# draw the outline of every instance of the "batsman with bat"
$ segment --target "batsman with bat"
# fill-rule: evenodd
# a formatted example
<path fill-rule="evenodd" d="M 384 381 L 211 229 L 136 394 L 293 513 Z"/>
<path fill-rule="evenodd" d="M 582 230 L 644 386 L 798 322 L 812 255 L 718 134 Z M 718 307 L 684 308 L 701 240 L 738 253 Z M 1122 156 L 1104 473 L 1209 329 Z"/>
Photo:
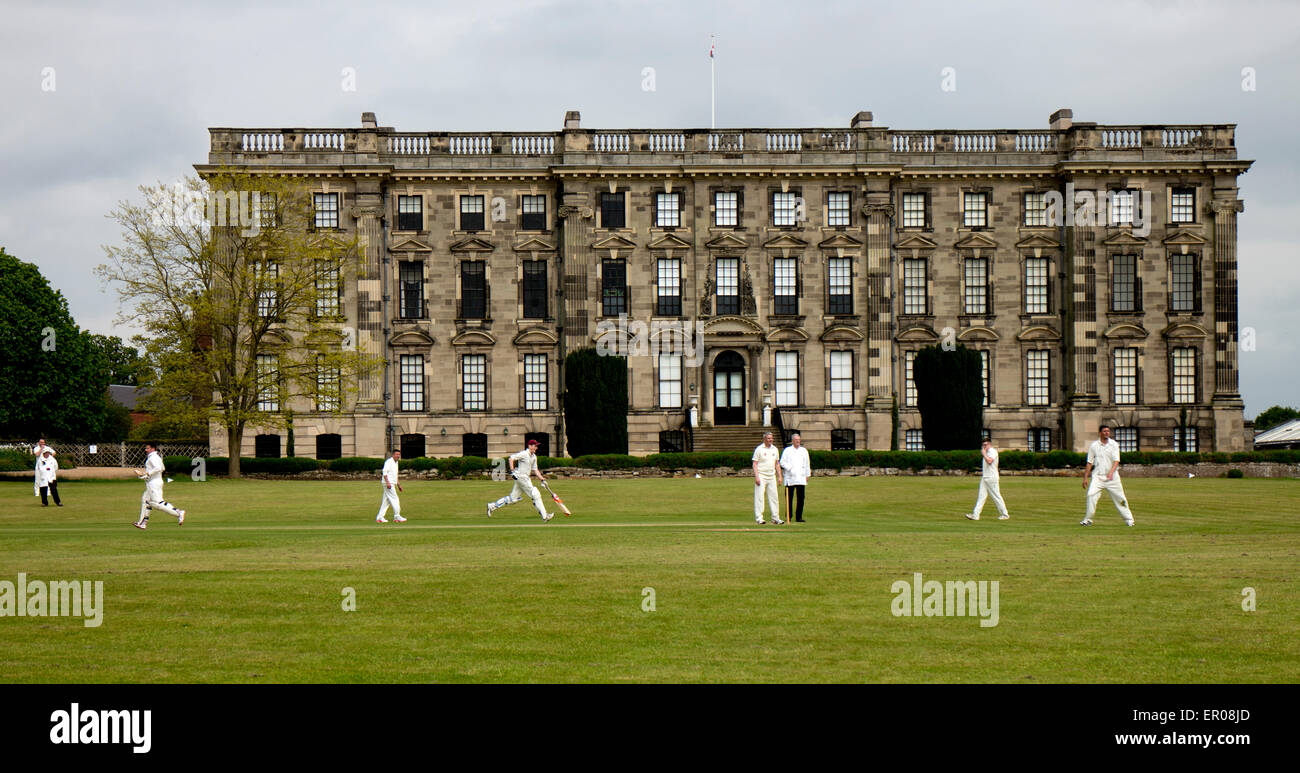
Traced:
<path fill-rule="evenodd" d="M 535 475 L 545 486 L 545 479 L 539 471 L 536 455 L 536 450 L 539 444 L 536 439 L 529 439 L 525 448 L 509 457 L 508 462 L 511 474 L 514 479 L 514 486 L 511 493 L 487 505 L 487 514 L 490 518 L 495 510 L 522 501 L 526 495 L 531 500 L 544 522 L 550 521 L 555 515 L 546 511 L 541 495 L 536 486 L 532 484 L 531 477 Z"/>

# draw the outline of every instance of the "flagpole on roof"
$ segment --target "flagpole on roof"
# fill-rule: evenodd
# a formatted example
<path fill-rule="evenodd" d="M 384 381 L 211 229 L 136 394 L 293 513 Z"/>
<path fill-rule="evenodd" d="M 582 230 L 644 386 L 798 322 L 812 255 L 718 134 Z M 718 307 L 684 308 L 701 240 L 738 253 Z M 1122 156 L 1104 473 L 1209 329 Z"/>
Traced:
<path fill-rule="evenodd" d="M 716 129 L 716 87 L 715 64 L 715 47 L 716 35 L 711 33 L 710 37 L 711 41 L 709 53 L 711 73 L 711 128 Z"/>

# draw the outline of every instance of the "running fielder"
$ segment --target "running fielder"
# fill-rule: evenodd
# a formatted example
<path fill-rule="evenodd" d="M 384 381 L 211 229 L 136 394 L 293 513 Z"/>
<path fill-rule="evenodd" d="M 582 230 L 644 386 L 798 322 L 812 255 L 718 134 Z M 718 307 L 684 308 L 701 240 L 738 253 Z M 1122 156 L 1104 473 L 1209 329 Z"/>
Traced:
<path fill-rule="evenodd" d="M 1085 518 L 1079 523 L 1084 526 L 1092 525 L 1097 502 L 1103 490 L 1108 493 L 1124 521 L 1130 527 L 1134 525 L 1134 517 L 1130 510 L 1118 471 L 1120 463 L 1120 453 L 1118 443 L 1110 440 L 1111 428 L 1103 424 L 1099 429 L 1099 440 L 1093 442 L 1089 447 L 1084 475 L 1083 487 L 1086 491 L 1086 505 Z"/>
<path fill-rule="evenodd" d="M 539 490 L 531 483 L 531 476 L 535 475 L 540 480 L 545 480 L 537 465 L 536 450 L 539 444 L 535 438 L 527 441 L 526 448 L 509 457 L 508 462 L 514 481 L 512 493 L 486 505 L 487 516 L 491 517 L 494 511 L 502 507 L 522 501 L 525 496 L 530 498 L 544 522 L 551 520 L 555 515 L 546 511 Z"/>
<path fill-rule="evenodd" d="M 145 529 L 148 524 L 150 510 L 156 509 L 174 516 L 178 518 L 178 525 L 184 525 L 186 511 L 178 509 L 163 499 L 163 475 L 165 468 L 155 443 L 145 443 L 147 455 L 145 466 L 143 470 L 138 469 L 134 470 L 138 478 L 146 480 L 146 488 L 141 500 L 140 518 L 133 525 L 140 529 Z"/>
<path fill-rule="evenodd" d="M 1009 515 L 1003 499 L 1000 493 L 1000 479 L 998 465 L 998 451 L 994 448 L 989 440 L 984 440 L 981 447 L 982 467 L 982 475 L 976 504 L 972 512 L 965 515 L 968 519 L 978 521 L 986 500 L 991 497 L 999 513 L 998 520 L 1009 520 Z"/>
<path fill-rule="evenodd" d="M 403 491 L 399 481 L 399 463 L 401 456 L 400 450 L 394 450 L 389 459 L 385 461 L 381 475 L 384 486 L 380 509 L 376 519 L 376 523 L 388 523 L 385 514 L 391 505 L 394 514 L 393 523 L 404 523 L 407 519 L 401 516 L 398 492 Z"/>

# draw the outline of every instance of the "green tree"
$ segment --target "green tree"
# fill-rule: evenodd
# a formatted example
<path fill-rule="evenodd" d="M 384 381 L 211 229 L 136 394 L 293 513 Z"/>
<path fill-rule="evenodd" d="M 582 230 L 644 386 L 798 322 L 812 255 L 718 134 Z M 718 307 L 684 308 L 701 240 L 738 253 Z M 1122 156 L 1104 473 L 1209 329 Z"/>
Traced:
<path fill-rule="evenodd" d="M 151 391 L 146 405 L 161 421 L 180 426 L 210 426 L 225 433 L 230 452 L 229 475 L 239 477 L 239 451 L 246 428 L 282 428 L 294 400 L 314 405 L 321 369 L 332 374 L 325 382 L 338 385 L 329 397 L 342 411 L 362 374 L 373 370 L 382 359 L 361 349 L 342 315 L 341 289 L 354 282 L 359 265 L 356 240 L 336 232 L 319 233 L 314 229 L 312 191 L 304 182 L 220 172 L 178 187 L 142 186 L 143 203 L 122 201 L 110 215 L 122 229 L 121 244 L 105 246 L 107 260 L 96 272 L 119 291 L 123 320 L 146 330 L 144 386 Z"/>
<path fill-rule="evenodd" d="M 143 364 L 139 351 L 133 346 L 126 344 L 120 337 L 96 334 L 91 337 L 104 358 L 110 384 L 136 386 L 139 381 L 139 377 Z"/>
<path fill-rule="evenodd" d="M 917 406 L 922 418 L 922 432 L 926 450 L 939 451 L 976 448 L 980 447 L 983 422 L 983 396 L 981 359 L 978 352 L 960 345 L 950 351 L 937 346 L 929 346 L 917 352 L 913 362 L 913 375 L 917 393 Z"/>
<path fill-rule="evenodd" d="M 589 454 L 626 454 L 628 449 L 627 412 L 627 358 L 620 356 L 600 356 L 595 348 L 584 348 L 569 353 L 565 361 L 565 391 L 564 400 L 565 422 L 568 454 L 573 457 Z"/>
<path fill-rule="evenodd" d="M 96 440 L 104 428 L 107 405 L 108 368 L 91 334 L 78 328 L 69 312 L 65 297 L 53 288 L 36 267 L 0 250 L 0 349 L 4 354 L 0 365 L 0 437 L 30 438 L 41 435 L 68 440 Z"/>
<path fill-rule="evenodd" d="M 1300 418 L 1300 409 L 1275 405 L 1259 414 L 1254 420 L 1254 428 L 1256 432 L 1261 432 L 1272 428 L 1294 419 Z"/>

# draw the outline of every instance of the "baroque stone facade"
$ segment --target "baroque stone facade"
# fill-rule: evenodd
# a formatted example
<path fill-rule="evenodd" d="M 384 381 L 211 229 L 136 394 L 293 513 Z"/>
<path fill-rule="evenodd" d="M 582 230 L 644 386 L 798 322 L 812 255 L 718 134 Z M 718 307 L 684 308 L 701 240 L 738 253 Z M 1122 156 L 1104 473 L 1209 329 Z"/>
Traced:
<path fill-rule="evenodd" d="M 360 346 L 384 355 L 388 366 L 363 380 L 355 403 L 341 413 L 313 414 L 310 405 L 294 405 L 297 454 L 312 455 L 319 435 L 323 454 L 378 456 L 400 444 L 428 455 L 506 454 L 535 433 L 553 455 L 562 452 L 563 418 L 558 410 L 564 353 L 592 345 L 629 355 L 629 450 L 640 455 L 675 446 L 693 413 L 697 435 L 722 424 L 760 428 L 777 405 L 785 428 L 798 427 L 810 447 L 890 448 L 896 397 L 898 447 L 916 446 L 920 425 L 907 365 L 918 348 L 947 342 L 978 349 L 986 359 L 986 426 L 999 447 L 1086 449 L 1101 422 L 1117 427 L 1127 448 L 1241 450 L 1247 447 L 1237 383 L 1237 178 L 1252 162 L 1237 159 L 1233 125 L 1119 126 L 1079 123 L 1065 109 L 1052 115 L 1048 130 L 902 131 L 873 126 L 871 113 L 857 113 L 848 129 L 591 130 L 571 111 L 558 133 L 407 133 L 380 126 L 368 112 L 360 129 L 213 129 L 205 176 L 223 169 L 309 178 L 344 234 L 362 236 L 365 257 L 359 275 L 343 289 L 343 304 Z M 226 452 L 224 434 L 212 433 L 213 454 Z M 255 429 L 242 452 L 254 453 Z"/>

